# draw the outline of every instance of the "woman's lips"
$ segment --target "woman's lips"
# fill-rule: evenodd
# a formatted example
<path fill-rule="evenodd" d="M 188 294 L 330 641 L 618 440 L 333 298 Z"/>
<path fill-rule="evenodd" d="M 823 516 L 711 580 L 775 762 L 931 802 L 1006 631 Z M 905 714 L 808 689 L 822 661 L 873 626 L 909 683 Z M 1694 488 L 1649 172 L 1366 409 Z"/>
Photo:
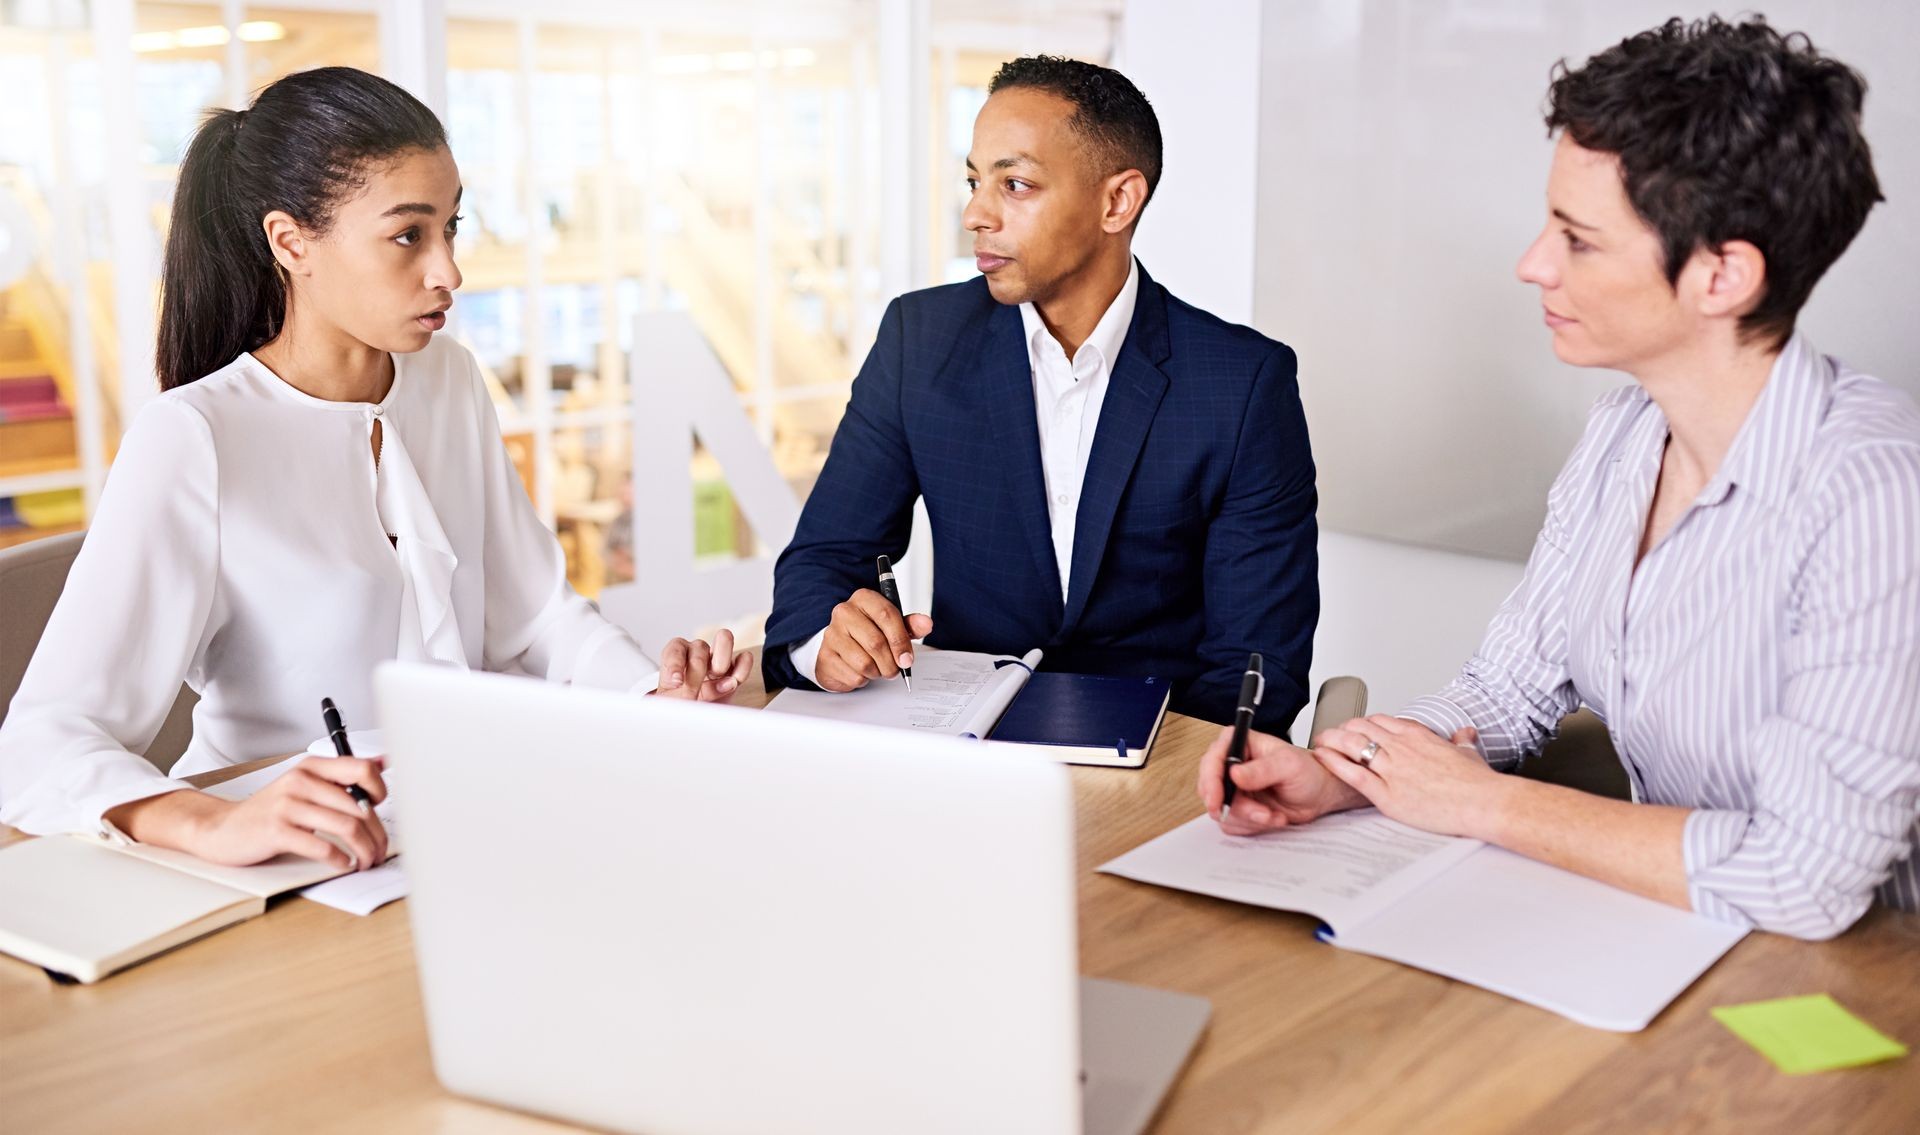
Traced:
<path fill-rule="evenodd" d="M 1561 316 L 1551 310 L 1543 307 L 1543 314 L 1546 325 L 1554 329 L 1573 325 L 1579 321 Z"/>
<path fill-rule="evenodd" d="M 437 331 L 443 328 L 446 322 L 446 316 L 444 312 L 434 312 L 418 317 L 416 322 L 428 331 Z"/>

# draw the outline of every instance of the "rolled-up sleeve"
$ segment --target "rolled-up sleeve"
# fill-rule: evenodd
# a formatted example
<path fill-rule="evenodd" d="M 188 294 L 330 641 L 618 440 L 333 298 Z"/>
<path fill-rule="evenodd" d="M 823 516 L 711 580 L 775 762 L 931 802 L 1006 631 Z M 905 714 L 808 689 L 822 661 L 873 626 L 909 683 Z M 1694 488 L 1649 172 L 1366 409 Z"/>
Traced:
<path fill-rule="evenodd" d="M 1846 929 L 1864 913 L 1898 861 L 1909 854 L 1920 813 L 1920 448 L 1886 445 L 1850 462 L 1831 493 L 1830 523 L 1810 549 L 1791 608 L 1784 650 L 1784 679 L 1777 711 L 1759 722 L 1744 738 L 1755 783 L 1751 811 L 1697 809 L 1687 820 L 1683 857 L 1693 906 L 1703 914 L 1801 938 L 1826 939 Z"/>

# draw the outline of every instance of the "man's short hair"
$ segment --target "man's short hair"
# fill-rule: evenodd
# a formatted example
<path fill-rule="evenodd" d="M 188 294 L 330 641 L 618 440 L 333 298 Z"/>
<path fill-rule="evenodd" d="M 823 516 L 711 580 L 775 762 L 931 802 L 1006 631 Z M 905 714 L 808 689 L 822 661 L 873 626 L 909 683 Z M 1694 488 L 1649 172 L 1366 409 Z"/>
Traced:
<path fill-rule="evenodd" d="M 1783 345 L 1817 281 L 1848 247 L 1881 195 L 1860 121 L 1866 82 L 1846 64 L 1818 52 L 1803 33 L 1783 36 L 1757 15 L 1731 25 L 1714 16 L 1688 24 L 1677 18 L 1622 41 L 1572 70 L 1564 58 L 1554 67 L 1546 118 L 1549 134 L 1562 130 L 1581 147 L 1618 156 L 1627 195 L 1637 214 L 1659 235 L 1671 284 L 1696 249 L 1716 250 L 1732 239 L 1753 243 L 1766 258 L 1765 294 L 1738 325 L 1742 338 L 1768 337 Z"/>
<path fill-rule="evenodd" d="M 988 84 L 989 94 L 1008 89 L 1023 88 L 1042 90 L 1062 98 L 1076 107 L 1068 125 L 1083 138 L 1105 177 L 1136 168 L 1147 181 L 1149 201 L 1161 175 L 1163 142 L 1157 117 L 1147 99 L 1134 84 L 1118 71 L 1091 63 L 1057 56 L 1038 55 L 1018 58 L 1003 64 Z"/>

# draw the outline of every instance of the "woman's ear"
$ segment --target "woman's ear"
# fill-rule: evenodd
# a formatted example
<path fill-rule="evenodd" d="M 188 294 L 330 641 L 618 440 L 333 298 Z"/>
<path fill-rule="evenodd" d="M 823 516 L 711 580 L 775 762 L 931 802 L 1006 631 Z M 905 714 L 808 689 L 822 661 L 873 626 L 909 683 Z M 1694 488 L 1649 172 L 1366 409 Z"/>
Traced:
<path fill-rule="evenodd" d="M 293 218 L 284 211 L 274 210 L 262 219 L 262 227 L 271 253 L 281 268 L 290 275 L 303 275 L 311 273 L 307 260 L 309 249 L 308 237 Z"/>
<path fill-rule="evenodd" d="M 1760 303 L 1765 294 L 1767 267 L 1764 254 L 1752 243 L 1742 240 L 1729 240 L 1715 250 L 1701 250 L 1695 254 L 1708 274 L 1698 300 L 1700 313 L 1710 316 L 1743 316 Z"/>

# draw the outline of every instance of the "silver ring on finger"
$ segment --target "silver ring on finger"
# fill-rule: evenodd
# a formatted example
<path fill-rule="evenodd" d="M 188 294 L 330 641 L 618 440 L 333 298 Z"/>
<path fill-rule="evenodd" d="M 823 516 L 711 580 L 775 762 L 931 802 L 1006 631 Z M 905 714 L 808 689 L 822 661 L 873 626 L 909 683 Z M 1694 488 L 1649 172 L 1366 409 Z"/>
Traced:
<path fill-rule="evenodd" d="M 1369 740 L 1359 753 L 1356 762 L 1364 768 L 1371 769 L 1371 765 L 1380 751 L 1380 746 L 1377 741 Z"/>

